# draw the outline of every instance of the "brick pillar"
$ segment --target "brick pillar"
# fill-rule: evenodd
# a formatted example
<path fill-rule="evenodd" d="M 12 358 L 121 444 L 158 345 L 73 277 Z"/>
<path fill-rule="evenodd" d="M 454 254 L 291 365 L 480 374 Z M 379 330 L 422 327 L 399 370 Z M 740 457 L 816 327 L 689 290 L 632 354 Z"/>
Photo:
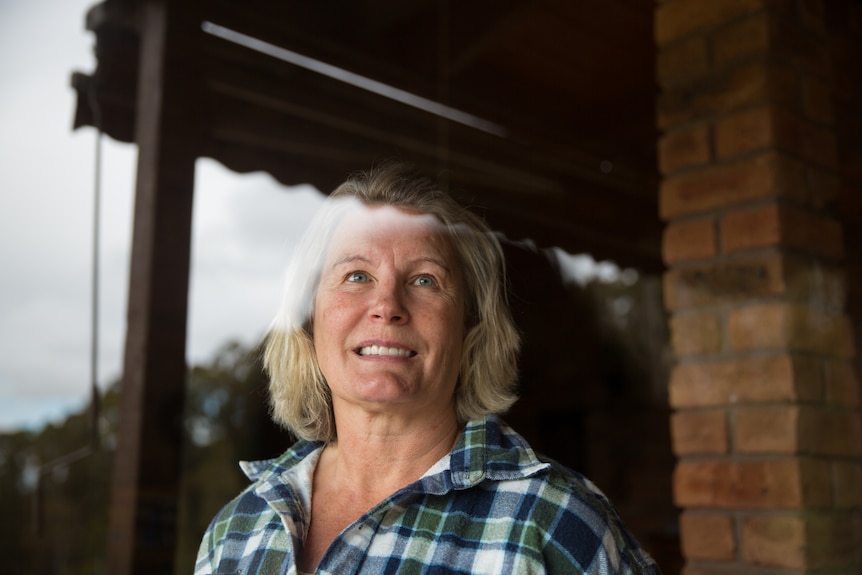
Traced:
<path fill-rule="evenodd" d="M 857 0 L 665 0 L 657 4 L 655 24 L 660 95 L 658 109 L 661 218 L 664 222 L 665 296 L 675 362 L 670 381 L 673 447 L 678 459 L 674 475 L 674 500 L 680 508 L 681 545 L 688 575 L 743 573 L 859 573 L 860 520 L 862 493 L 862 421 L 852 322 L 848 314 L 844 228 L 838 206 L 849 181 L 840 161 L 834 102 L 845 84 L 835 58 L 836 37 L 824 12 L 839 7 L 858 17 Z"/>

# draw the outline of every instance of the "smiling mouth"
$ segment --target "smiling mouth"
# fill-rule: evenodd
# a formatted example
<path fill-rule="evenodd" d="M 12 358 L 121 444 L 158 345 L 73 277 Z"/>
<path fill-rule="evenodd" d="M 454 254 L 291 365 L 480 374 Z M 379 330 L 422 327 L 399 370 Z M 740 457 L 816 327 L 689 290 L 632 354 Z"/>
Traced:
<path fill-rule="evenodd" d="M 408 357 L 412 357 L 416 355 L 417 352 L 402 348 L 372 345 L 359 348 L 355 351 L 361 356 L 377 356 Z"/>

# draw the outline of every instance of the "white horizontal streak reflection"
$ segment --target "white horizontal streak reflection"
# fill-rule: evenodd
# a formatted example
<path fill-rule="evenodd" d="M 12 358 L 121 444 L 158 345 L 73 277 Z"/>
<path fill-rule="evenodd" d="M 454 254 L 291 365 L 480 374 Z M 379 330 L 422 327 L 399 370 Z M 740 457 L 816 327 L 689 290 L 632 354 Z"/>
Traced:
<path fill-rule="evenodd" d="M 468 113 L 349 71 L 227 28 L 205 20 L 201 26 L 204 32 L 300 67 L 435 115 L 460 124 L 503 138 L 507 136 L 506 129 L 497 124 Z"/>

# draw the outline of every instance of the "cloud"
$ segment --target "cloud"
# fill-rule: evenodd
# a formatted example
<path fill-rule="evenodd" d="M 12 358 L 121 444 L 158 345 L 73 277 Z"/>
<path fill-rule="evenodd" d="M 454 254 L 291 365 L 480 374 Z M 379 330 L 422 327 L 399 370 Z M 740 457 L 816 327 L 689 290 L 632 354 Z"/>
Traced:
<path fill-rule="evenodd" d="M 225 341 L 233 338 L 253 345 L 263 335 L 275 313 L 280 299 L 284 271 L 296 242 L 323 199 L 323 195 L 309 185 L 286 189 L 264 173 L 237 175 L 211 160 L 199 160 L 197 167 L 191 279 L 189 357 L 198 360 L 208 357 Z"/>
<path fill-rule="evenodd" d="M 10 0 L 0 8 L 0 76 L 5 79 L 0 95 L 0 234 L 0 264 L 4 280 L 0 284 L 0 428 L 30 424 L 55 415 L 88 388 L 89 301 L 92 186 L 92 133 L 70 131 L 74 101 L 69 79 L 73 68 L 92 69 L 92 37 L 84 28 L 84 15 L 90 0 L 55 1 L 51 3 Z"/>
<path fill-rule="evenodd" d="M 90 382 L 93 209 L 96 137 L 92 129 L 71 130 L 75 102 L 69 79 L 74 70 L 93 71 L 93 35 L 84 29 L 85 14 L 94 0 L 5 0 L 0 7 L 0 76 L 5 79 L 0 99 L 0 257 L 0 429 L 35 426 L 85 404 Z M 190 303 L 188 356 L 192 362 L 206 359 L 229 338 L 252 343 L 264 332 L 276 310 L 285 265 L 292 245 L 321 197 L 309 187 L 288 191 L 265 174 L 235 175 L 210 160 L 197 162 Z M 120 376 L 124 341 L 136 156 L 136 147 L 102 139 L 100 247 L 98 381 L 103 387 Z"/>

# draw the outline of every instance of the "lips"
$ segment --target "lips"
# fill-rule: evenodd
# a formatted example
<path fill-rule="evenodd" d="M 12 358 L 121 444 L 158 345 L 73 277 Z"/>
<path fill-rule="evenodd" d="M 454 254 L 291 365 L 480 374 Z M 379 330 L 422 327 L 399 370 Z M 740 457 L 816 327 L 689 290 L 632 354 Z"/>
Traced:
<path fill-rule="evenodd" d="M 412 357 L 416 355 L 416 352 L 404 348 L 396 347 L 391 347 L 374 345 L 360 347 L 355 351 L 362 356 L 378 356 L 401 357 Z"/>

